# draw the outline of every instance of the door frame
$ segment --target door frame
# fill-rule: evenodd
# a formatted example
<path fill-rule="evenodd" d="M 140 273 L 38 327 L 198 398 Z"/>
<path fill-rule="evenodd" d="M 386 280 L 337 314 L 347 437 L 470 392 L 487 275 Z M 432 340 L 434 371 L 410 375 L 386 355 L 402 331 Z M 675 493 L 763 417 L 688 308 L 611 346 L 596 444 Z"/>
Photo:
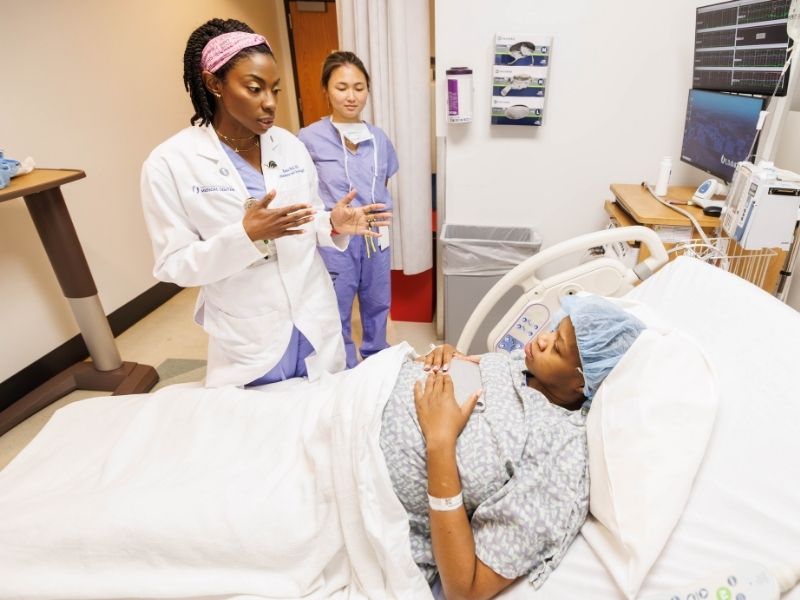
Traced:
<path fill-rule="evenodd" d="M 297 108 L 299 121 L 300 124 L 304 123 L 302 103 L 300 95 L 298 73 L 296 59 L 296 53 L 294 44 L 293 25 L 291 17 L 289 2 L 294 0 L 284 0 L 284 9 L 288 35 L 295 92 L 295 100 Z M 335 6 L 335 0 L 316 0 L 316 1 L 333 4 Z"/>

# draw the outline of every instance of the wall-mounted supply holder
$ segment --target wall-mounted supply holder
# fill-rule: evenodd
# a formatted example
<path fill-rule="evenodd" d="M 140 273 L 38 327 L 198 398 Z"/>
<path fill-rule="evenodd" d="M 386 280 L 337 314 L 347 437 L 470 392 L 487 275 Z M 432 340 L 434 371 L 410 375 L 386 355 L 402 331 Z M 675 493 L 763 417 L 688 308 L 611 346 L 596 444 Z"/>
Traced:
<path fill-rule="evenodd" d="M 496 33 L 492 86 L 491 124 L 541 126 L 544 112 L 544 101 L 551 51 L 552 37 L 539 35 Z"/>

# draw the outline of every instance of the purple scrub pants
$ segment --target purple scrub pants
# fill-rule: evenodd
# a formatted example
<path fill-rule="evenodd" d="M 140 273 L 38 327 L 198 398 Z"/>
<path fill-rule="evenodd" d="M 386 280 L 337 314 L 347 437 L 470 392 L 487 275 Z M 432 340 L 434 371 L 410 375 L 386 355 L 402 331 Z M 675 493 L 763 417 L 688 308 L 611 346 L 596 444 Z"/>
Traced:
<path fill-rule="evenodd" d="M 247 384 L 247 387 L 263 385 L 297 377 L 307 377 L 307 371 L 304 359 L 315 351 L 311 344 L 295 326 L 292 333 L 289 343 L 285 352 L 279 363 L 266 374 Z"/>
<path fill-rule="evenodd" d="M 390 248 L 381 250 L 376 238 L 375 242 L 376 250 L 367 257 L 365 242 L 363 236 L 356 236 L 351 239 L 347 250 L 340 252 L 332 248 L 319 248 L 320 252 L 332 279 L 337 298 L 345 347 L 347 368 L 351 368 L 359 364 L 355 346 L 352 338 L 351 317 L 354 298 L 358 295 L 363 335 L 360 351 L 361 356 L 365 358 L 388 347 L 386 332 L 391 296 L 390 263 Z"/>

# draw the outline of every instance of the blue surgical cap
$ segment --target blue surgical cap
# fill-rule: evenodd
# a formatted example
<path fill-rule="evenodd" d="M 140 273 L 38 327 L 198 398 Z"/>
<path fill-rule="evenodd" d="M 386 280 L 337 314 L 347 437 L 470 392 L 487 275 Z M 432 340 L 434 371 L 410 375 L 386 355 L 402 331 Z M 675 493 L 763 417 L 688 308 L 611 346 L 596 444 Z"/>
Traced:
<path fill-rule="evenodd" d="M 560 299 L 562 310 L 555 321 L 555 327 L 566 316 L 570 317 L 575 332 L 585 384 L 583 392 L 586 399 L 591 400 L 601 384 L 646 326 L 637 318 L 603 298 L 592 295 L 585 296 L 565 296 Z"/>

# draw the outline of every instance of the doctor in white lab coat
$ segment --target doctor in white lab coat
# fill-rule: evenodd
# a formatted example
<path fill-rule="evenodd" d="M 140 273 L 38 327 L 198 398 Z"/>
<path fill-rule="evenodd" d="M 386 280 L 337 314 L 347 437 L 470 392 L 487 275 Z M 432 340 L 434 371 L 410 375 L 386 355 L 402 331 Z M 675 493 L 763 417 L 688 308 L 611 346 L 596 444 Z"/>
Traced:
<path fill-rule="evenodd" d="M 212 387 L 268 383 L 298 376 L 318 377 L 323 371 L 338 372 L 345 364 L 340 321 L 333 285 L 317 249 L 317 244 L 346 249 L 350 234 L 378 235 L 371 230 L 390 221 L 381 204 L 352 208 L 353 192 L 347 195 L 328 213 L 317 195 L 317 172 L 303 144 L 288 131 L 273 126 L 279 80 L 276 63 L 266 40 L 239 21 L 214 19 L 199 27 L 189 38 L 184 59 L 184 80 L 195 110 L 191 125 L 157 147 L 143 164 L 141 200 L 155 255 L 154 277 L 183 286 L 201 286 L 194 318 L 209 334 L 206 386 Z"/>

